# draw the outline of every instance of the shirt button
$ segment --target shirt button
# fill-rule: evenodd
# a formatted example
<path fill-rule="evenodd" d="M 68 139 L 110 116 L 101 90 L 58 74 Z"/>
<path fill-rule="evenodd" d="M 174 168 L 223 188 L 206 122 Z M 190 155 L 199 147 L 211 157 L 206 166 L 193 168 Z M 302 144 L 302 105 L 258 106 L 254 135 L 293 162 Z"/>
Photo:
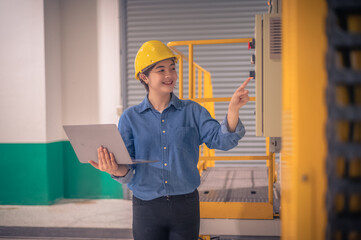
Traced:
<path fill-rule="evenodd" d="M 163 148 L 166 149 L 166 147 Z"/>
<path fill-rule="evenodd" d="M 167 184 L 167 181 L 164 182 Z"/>
<path fill-rule="evenodd" d="M 164 122 L 164 120 L 161 121 Z"/>
<path fill-rule="evenodd" d="M 165 133 L 165 131 L 162 132 Z"/>
<path fill-rule="evenodd" d="M 167 166 L 167 163 L 164 163 L 164 166 Z"/>

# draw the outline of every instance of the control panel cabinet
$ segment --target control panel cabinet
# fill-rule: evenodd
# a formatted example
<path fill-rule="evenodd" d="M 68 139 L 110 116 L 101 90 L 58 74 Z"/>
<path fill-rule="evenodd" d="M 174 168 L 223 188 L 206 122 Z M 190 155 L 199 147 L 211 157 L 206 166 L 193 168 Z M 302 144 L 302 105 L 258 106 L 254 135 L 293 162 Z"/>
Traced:
<path fill-rule="evenodd" d="M 251 58 L 255 65 L 256 97 L 256 136 L 273 137 L 281 137 L 282 111 L 282 70 L 281 63 L 282 47 L 281 14 L 263 14 L 255 16 L 255 56 Z"/>

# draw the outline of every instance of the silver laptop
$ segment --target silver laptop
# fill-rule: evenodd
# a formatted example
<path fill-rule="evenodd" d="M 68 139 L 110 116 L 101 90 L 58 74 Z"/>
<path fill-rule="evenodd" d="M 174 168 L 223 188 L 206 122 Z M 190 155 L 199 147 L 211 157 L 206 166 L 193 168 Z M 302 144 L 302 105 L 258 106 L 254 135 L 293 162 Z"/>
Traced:
<path fill-rule="evenodd" d="M 64 125 L 63 127 L 78 158 L 81 163 L 88 163 L 89 160 L 94 160 L 92 161 L 98 162 L 98 156 L 97 149 L 101 146 L 106 147 L 108 151 L 113 153 L 118 164 L 133 164 L 146 163 L 157 162 L 157 160 L 133 160 L 130 156 L 122 138 L 115 124 L 96 124 L 94 125 Z"/>

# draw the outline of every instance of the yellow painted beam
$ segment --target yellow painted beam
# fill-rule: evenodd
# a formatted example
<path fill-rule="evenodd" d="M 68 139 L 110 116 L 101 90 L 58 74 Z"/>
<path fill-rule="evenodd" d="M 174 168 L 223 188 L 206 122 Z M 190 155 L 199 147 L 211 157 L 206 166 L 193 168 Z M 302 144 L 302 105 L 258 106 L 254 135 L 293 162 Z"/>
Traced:
<path fill-rule="evenodd" d="M 214 218 L 237 219 L 273 219 L 273 208 L 272 204 L 268 203 L 252 202 L 200 202 L 200 218 Z"/>
<path fill-rule="evenodd" d="M 326 99 L 326 52 L 327 48 L 326 29 L 326 23 L 327 5 L 326 0 L 282 0 L 282 42 L 283 46 L 282 67 L 283 82 L 282 119 L 282 148 L 281 159 L 282 165 L 281 200 L 282 238 L 298 240 L 305 239 L 325 239 L 326 225 L 326 162 L 326 122 L 327 118 Z"/>
<path fill-rule="evenodd" d="M 202 160 L 207 160 L 205 161 L 212 160 L 218 160 L 216 161 L 225 160 L 268 160 L 272 157 L 268 156 L 212 156 L 206 157 L 200 156 L 199 159 Z"/>
<path fill-rule="evenodd" d="M 222 98 L 221 97 L 217 98 L 194 98 L 182 99 L 185 100 L 191 100 L 199 103 L 208 102 L 229 102 L 231 99 L 231 97 L 226 97 Z M 255 97 L 249 97 L 249 101 L 255 101 Z"/>
<path fill-rule="evenodd" d="M 217 44 L 221 44 L 240 43 L 247 43 L 253 40 L 251 39 L 253 38 L 237 38 L 235 39 L 221 39 L 203 40 L 198 40 L 180 41 L 176 41 L 168 42 L 167 44 L 169 47 L 174 46 L 180 46 L 192 44 L 195 45 L 202 45 Z"/>

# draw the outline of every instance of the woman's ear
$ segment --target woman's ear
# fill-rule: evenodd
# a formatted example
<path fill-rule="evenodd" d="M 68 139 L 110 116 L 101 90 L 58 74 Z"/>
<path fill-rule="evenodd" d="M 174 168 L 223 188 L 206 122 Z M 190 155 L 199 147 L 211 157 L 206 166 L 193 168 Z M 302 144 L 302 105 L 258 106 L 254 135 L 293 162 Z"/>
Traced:
<path fill-rule="evenodd" d="M 147 85 L 149 81 L 149 80 L 147 76 L 145 74 L 141 73 L 140 72 L 139 77 L 142 81 L 143 79 L 143 83 L 144 81 Z"/>

